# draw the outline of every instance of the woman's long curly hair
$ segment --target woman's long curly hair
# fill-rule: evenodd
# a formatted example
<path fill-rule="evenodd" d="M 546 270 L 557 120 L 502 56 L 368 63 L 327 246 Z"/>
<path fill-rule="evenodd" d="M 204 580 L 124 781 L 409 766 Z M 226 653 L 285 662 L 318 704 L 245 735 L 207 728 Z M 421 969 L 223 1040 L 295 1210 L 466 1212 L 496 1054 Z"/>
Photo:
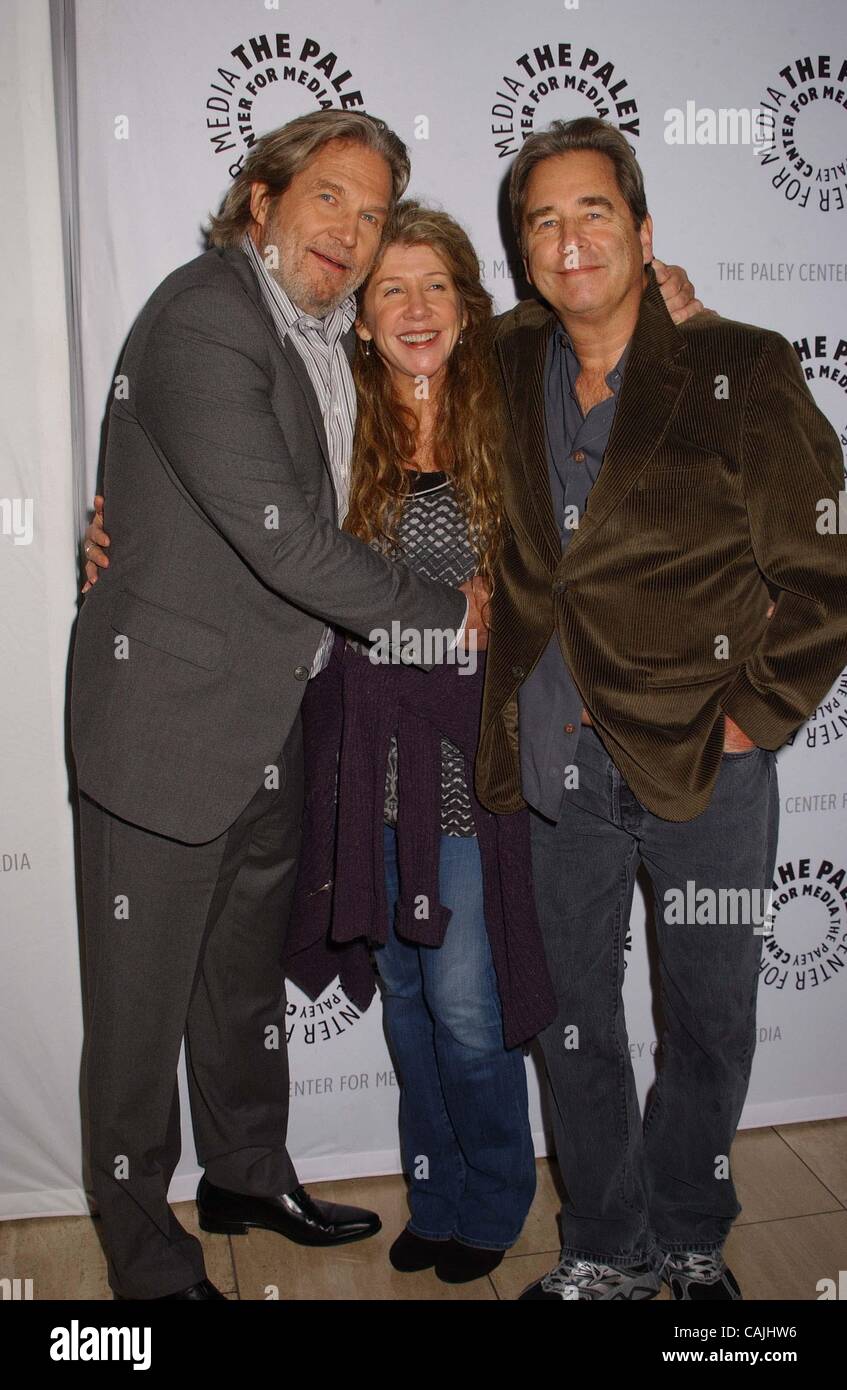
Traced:
<path fill-rule="evenodd" d="M 491 570 L 500 542 L 502 518 L 497 476 L 500 441 L 500 402 L 491 367 L 492 299 L 481 283 L 479 260 L 465 231 L 448 215 L 411 199 L 398 203 L 371 274 L 375 274 L 389 246 L 427 246 L 437 253 L 452 276 L 467 322 L 449 359 L 439 393 L 432 440 L 434 465 L 449 474 L 460 506 L 467 519 L 469 540 L 478 557 L 478 572 L 491 582 Z M 353 365 L 358 402 L 349 505 L 344 529 L 391 554 L 397 547 L 397 526 L 410 485 L 409 467 L 416 452 L 417 422 L 412 411 L 395 394 L 390 373 L 375 351 L 365 352 L 359 339 Z M 359 290 L 360 309 L 366 285 Z"/>

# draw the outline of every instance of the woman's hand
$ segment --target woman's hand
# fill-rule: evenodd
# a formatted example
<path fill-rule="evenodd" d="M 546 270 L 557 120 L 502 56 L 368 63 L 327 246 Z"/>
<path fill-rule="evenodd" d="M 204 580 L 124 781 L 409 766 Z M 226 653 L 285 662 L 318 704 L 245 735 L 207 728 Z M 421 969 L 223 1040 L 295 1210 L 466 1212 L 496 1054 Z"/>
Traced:
<path fill-rule="evenodd" d="M 83 586 L 82 593 L 86 593 L 98 580 L 98 569 L 108 567 L 110 561 L 104 550 L 110 545 L 110 538 L 104 528 L 104 496 L 95 494 L 94 503 L 94 517 L 86 529 L 83 546 L 85 557 L 85 570 L 87 581 Z"/>
<path fill-rule="evenodd" d="M 489 586 L 478 574 L 458 587 L 468 600 L 468 609 L 463 640 L 463 645 L 466 652 L 471 650 L 486 651 L 488 640 L 488 623 L 486 613 L 490 596 Z"/>

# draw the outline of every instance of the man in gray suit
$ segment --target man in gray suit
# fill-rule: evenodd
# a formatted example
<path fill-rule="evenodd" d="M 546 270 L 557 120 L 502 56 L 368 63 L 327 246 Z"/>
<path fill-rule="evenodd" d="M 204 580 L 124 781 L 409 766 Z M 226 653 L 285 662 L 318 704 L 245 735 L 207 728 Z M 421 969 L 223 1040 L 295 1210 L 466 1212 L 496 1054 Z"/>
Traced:
<path fill-rule="evenodd" d="M 283 938 L 299 845 L 302 796 L 300 705 L 307 681 L 328 657 L 329 621 L 366 638 L 373 628 L 476 630 L 485 637 L 472 586 L 462 592 L 417 576 L 339 530 L 345 507 L 355 405 L 351 372 L 353 292 L 371 269 L 390 208 L 406 187 L 410 170 L 404 145 L 371 116 L 327 110 L 298 119 L 258 142 L 212 225 L 213 249 L 169 276 L 147 302 L 129 338 L 110 415 L 105 471 L 113 559 L 79 614 L 73 668 L 72 737 L 78 777 L 85 928 L 86 1052 L 84 1065 L 93 1185 L 101 1216 L 112 1289 L 119 1298 L 222 1298 L 206 1278 L 200 1241 L 180 1227 L 166 1196 L 181 1147 L 176 1065 L 184 1036 L 195 1146 L 205 1173 L 197 1193 L 201 1228 L 234 1234 L 258 1225 L 310 1245 L 362 1239 L 380 1228 L 375 1214 L 313 1200 L 300 1186 L 285 1146 L 288 1106 Z"/>

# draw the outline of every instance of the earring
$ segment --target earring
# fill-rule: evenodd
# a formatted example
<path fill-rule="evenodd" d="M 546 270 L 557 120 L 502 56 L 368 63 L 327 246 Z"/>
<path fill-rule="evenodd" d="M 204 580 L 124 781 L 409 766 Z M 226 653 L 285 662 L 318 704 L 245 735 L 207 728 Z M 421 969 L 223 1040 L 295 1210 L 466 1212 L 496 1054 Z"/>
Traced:
<path fill-rule="evenodd" d="M 462 329 L 460 333 L 458 341 L 458 345 L 461 345 L 463 341 L 463 334 L 464 330 Z"/>
<path fill-rule="evenodd" d="M 370 340 L 363 340 L 364 344 L 364 352 L 365 356 L 370 356 Z"/>

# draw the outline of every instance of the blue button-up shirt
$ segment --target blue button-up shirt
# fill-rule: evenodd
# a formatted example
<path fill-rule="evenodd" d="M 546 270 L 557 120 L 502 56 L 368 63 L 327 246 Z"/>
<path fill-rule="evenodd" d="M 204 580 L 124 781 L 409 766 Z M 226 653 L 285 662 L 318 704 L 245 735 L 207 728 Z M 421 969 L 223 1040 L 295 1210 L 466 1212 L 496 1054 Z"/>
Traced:
<path fill-rule="evenodd" d="M 568 335 L 558 326 L 551 335 L 544 367 L 544 398 L 548 469 L 554 513 L 564 553 L 588 503 L 590 491 L 599 474 L 610 435 L 622 382 L 628 346 L 605 380 L 614 394 L 597 404 L 584 417 L 574 389 L 581 368 Z M 576 688 L 554 632 L 542 656 L 518 692 L 522 792 L 528 804 L 552 821 L 558 821 L 566 788 L 566 773 L 575 761 L 583 702 Z"/>

